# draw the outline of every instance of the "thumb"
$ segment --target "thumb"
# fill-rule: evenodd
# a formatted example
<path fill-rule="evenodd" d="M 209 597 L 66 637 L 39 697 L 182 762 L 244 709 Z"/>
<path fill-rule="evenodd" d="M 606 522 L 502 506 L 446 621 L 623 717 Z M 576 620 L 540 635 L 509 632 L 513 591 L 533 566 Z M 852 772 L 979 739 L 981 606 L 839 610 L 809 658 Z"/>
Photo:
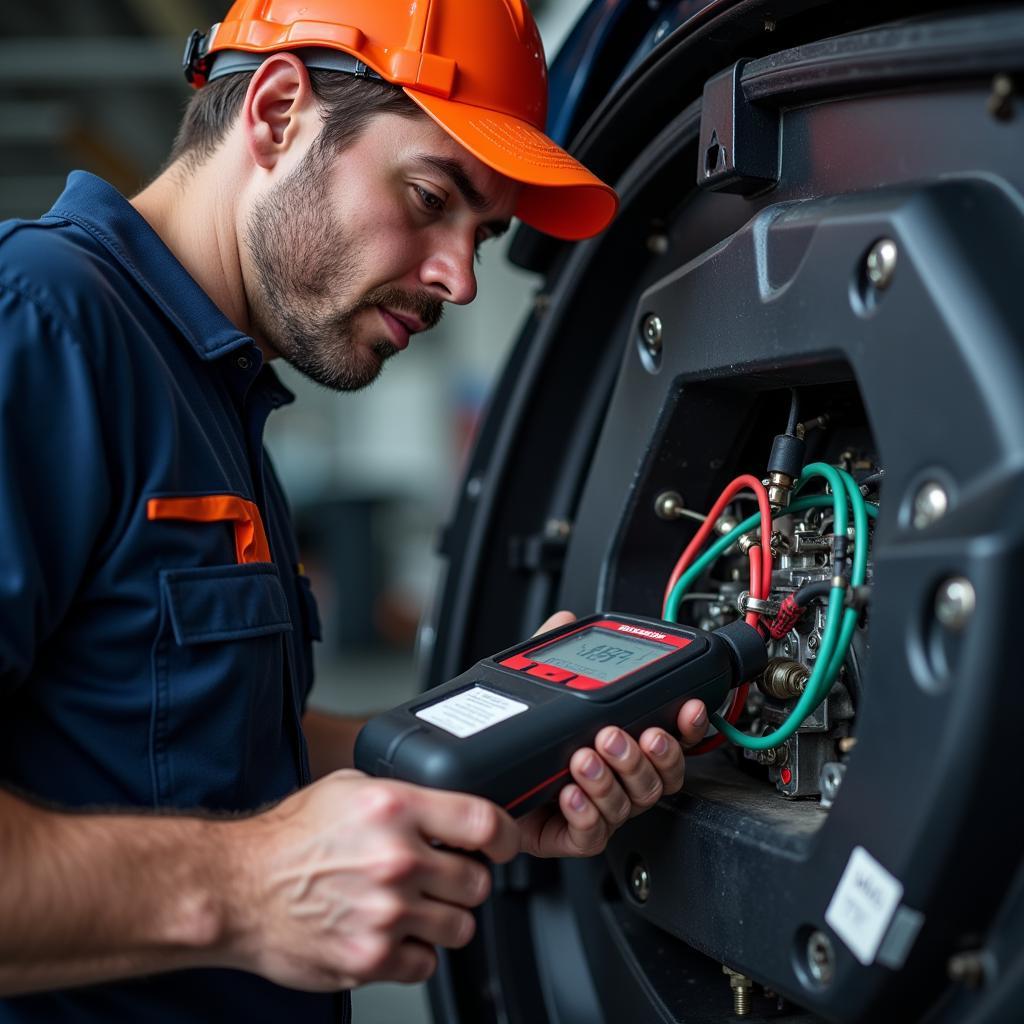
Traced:
<path fill-rule="evenodd" d="M 571 612 L 567 610 L 560 610 L 548 618 L 533 635 L 536 636 L 554 629 L 568 624 L 576 620 L 576 616 Z"/>

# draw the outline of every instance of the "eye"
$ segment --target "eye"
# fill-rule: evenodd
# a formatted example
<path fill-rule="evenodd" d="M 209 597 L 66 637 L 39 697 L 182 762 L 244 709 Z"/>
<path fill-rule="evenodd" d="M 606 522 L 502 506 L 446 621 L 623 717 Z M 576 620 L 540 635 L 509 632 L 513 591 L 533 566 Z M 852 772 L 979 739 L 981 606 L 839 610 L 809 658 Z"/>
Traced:
<path fill-rule="evenodd" d="M 446 203 L 443 198 L 423 187 L 414 183 L 413 188 L 424 208 L 433 213 L 440 213 L 444 211 Z"/>

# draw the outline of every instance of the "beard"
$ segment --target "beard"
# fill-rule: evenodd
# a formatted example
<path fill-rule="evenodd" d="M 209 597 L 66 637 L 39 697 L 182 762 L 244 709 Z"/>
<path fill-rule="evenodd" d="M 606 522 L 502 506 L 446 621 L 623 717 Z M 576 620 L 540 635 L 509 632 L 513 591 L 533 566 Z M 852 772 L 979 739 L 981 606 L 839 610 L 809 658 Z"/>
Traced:
<path fill-rule="evenodd" d="M 428 330 L 442 319 L 443 303 L 427 294 L 385 285 L 370 290 L 344 308 L 331 306 L 350 280 L 357 280 L 362 269 L 358 240 L 334 219 L 328 198 L 330 161 L 315 142 L 298 167 L 255 205 L 247 223 L 245 241 L 260 287 L 250 300 L 253 333 L 258 333 L 294 368 L 317 383 L 336 391 L 358 390 L 375 381 L 385 362 L 399 351 L 384 330 L 367 345 L 358 345 L 354 335 L 355 320 L 362 314 L 379 306 L 419 318 Z"/>

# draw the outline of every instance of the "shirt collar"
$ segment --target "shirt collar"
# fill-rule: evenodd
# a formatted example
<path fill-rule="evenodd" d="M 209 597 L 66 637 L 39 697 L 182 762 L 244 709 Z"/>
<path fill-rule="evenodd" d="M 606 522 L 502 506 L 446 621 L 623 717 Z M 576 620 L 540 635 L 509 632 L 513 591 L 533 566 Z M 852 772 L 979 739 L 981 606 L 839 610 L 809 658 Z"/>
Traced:
<path fill-rule="evenodd" d="M 87 172 L 73 171 L 69 176 L 65 190 L 45 216 L 72 221 L 101 243 L 150 296 L 176 326 L 202 359 L 214 360 L 244 345 L 256 346 L 252 339 L 234 326 L 178 260 L 151 226 L 119 192 L 105 181 Z"/>

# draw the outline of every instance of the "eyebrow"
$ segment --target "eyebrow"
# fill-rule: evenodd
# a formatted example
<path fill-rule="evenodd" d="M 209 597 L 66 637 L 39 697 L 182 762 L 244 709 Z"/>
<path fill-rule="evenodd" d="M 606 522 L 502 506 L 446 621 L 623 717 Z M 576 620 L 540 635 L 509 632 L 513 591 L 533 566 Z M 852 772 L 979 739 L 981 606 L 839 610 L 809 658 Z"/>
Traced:
<path fill-rule="evenodd" d="M 462 196 L 471 210 L 478 213 L 487 209 L 489 202 L 477 189 L 473 184 L 463 165 L 455 159 L 425 154 L 418 157 L 416 161 L 429 166 L 448 177 Z M 510 221 L 506 219 L 490 221 L 486 225 L 491 234 L 495 238 L 505 233 L 510 228 Z"/>

